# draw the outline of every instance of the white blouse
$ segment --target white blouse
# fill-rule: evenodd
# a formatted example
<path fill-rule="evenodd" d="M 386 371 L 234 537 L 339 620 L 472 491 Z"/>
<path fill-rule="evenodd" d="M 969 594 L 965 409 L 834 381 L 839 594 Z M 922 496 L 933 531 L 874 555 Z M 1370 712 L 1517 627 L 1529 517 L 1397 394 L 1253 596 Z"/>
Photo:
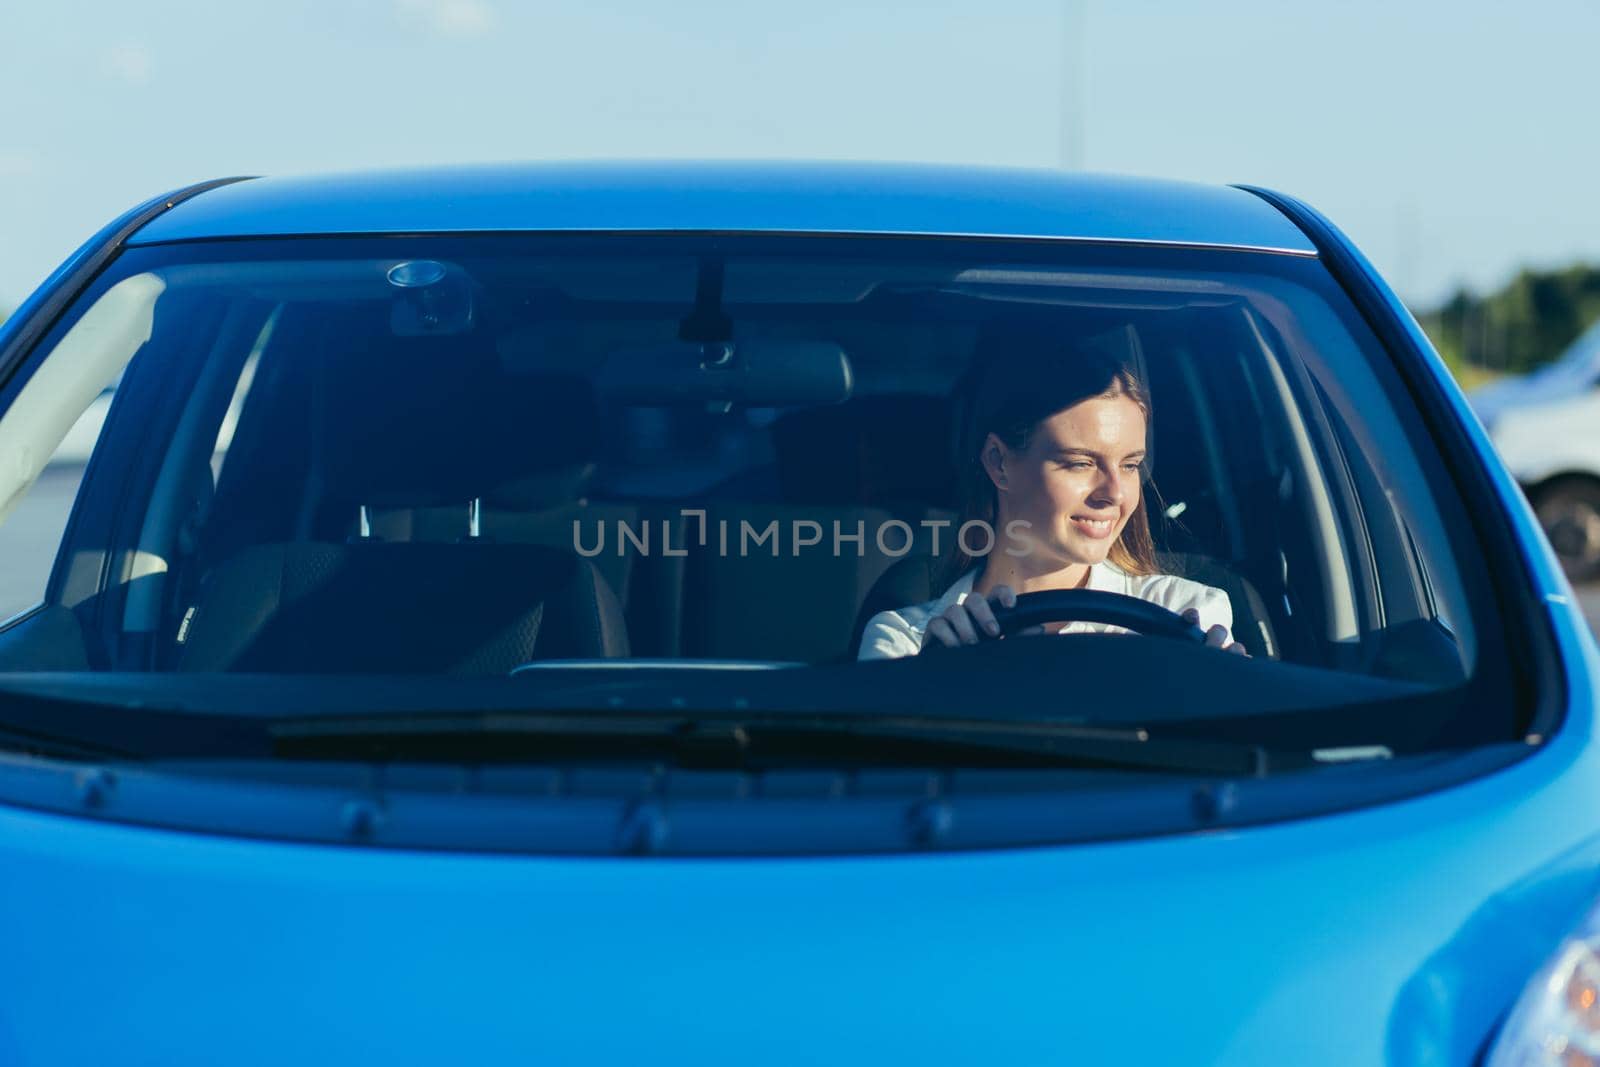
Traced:
<path fill-rule="evenodd" d="M 1232 606 L 1224 591 L 1194 581 L 1170 575 L 1133 576 L 1108 561 L 1091 566 L 1086 588 L 1133 596 L 1179 613 L 1192 608 L 1198 610 L 1200 627 L 1205 630 L 1218 623 L 1228 629 L 1231 642 Z M 940 598 L 921 604 L 876 614 L 869 621 L 864 632 L 859 658 L 863 660 L 916 655 L 920 650 L 928 623 L 952 604 L 964 601 L 971 593 L 978 569 L 974 569 L 955 582 Z M 1059 633 L 1122 632 L 1118 626 L 1071 620 Z"/>

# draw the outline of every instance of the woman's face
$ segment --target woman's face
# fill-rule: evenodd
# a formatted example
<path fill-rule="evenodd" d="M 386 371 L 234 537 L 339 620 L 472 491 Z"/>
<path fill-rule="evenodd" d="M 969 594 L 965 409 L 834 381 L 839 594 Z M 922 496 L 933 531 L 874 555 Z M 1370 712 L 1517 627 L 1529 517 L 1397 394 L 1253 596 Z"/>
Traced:
<path fill-rule="evenodd" d="M 1126 396 L 1090 398 L 1040 421 L 1026 449 L 1011 450 L 993 434 L 986 441 L 982 458 L 998 494 L 999 550 L 1028 554 L 1017 561 L 1025 567 L 1046 569 L 1103 562 L 1140 501 L 1140 465 L 1146 449 L 1146 419 L 1138 404 Z M 1026 529 L 1007 526 L 1018 519 L 1028 523 Z"/>

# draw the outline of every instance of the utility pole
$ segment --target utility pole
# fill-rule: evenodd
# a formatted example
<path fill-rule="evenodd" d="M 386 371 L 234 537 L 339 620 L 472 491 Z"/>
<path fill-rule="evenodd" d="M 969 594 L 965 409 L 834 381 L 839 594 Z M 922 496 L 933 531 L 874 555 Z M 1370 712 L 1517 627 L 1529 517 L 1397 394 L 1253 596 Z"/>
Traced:
<path fill-rule="evenodd" d="M 1059 156 L 1061 168 L 1068 170 L 1081 170 L 1084 166 L 1084 117 L 1087 82 L 1086 71 L 1086 0 L 1061 0 L 1062 21 L 1061 86 L 1061 101 L 1059 139 Z"/>
<path fill-rule="evenodd" d="M 1419 224 L 1417 204 L 1409 197 L 1405 197 L 1397 203 L 1395 228 L 1396 240 L 1396 281 L 1403 297 L 1414 299 L 1418 290 Z"/>

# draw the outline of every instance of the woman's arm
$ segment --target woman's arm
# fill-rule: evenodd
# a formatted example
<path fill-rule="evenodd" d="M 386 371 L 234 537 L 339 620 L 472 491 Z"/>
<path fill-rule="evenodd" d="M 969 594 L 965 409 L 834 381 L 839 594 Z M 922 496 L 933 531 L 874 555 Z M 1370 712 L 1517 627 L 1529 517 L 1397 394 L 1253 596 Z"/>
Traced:
<path fill-rule="evenodd" d="M 858 657 L 862 661 L 866 660 L 895 658 L 917 654 L 921 647 L 921 634 L 897 611 L 884 611 L 873 616 L 865 627 Z"/>

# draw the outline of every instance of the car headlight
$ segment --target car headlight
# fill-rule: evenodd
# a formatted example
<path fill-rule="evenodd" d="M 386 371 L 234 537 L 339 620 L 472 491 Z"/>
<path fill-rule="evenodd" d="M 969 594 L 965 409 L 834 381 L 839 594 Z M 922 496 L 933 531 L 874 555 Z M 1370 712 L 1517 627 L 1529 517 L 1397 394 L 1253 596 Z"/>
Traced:
<path fill-rule="evenodd" d="M 1600 908 L 1591 913 L 1526 987 L 1493 1046 L 1485 1067 L 1600 1067 Z"/>

